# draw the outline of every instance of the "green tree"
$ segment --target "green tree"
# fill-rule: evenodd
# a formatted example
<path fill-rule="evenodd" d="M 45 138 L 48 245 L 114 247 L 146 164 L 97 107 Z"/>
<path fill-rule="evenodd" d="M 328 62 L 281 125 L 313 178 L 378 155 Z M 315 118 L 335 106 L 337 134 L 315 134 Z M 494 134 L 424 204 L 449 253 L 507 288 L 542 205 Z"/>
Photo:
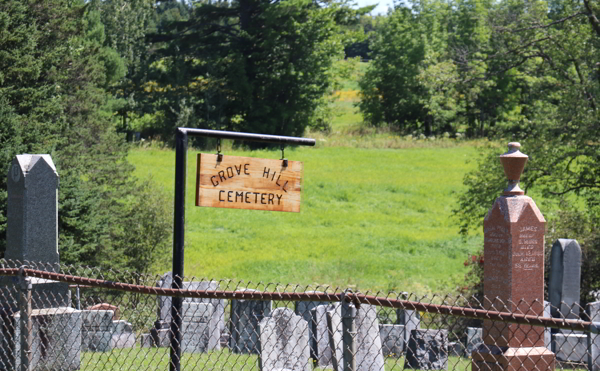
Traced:
<path fill-rule="evenodd" d="M 455 94 L 448 83 L 454 77 L 456 69 L 451 63 L 447 63 L 447 38 L 448 21 L 451 8 L 443 1 L 416 1 L 411 3 L 411 7 L 398 7 L 383 21 L 371 46 L 373 58 L 366 73 L 360 81 L 361 99 L 359 106 L 366 122 L 373 126 L 388 126 L 406 132 L 422 133 L 429 135 L 443 131 L 452 131 L 450 123 L 456 114 L 456 103 L 452 101 Z"/>
<path fill-rule="evenodd" d="M 504 122 L 495 132 L 497 138 L 521 140 L 524 152 L 531 156 L 522 180 L 526 190 L 535 189 L 544 196 L 546 213 L 549 226 L 547 243 L 552 243 L 555 238 L 576 238 L 584 250 L 582 298 L 584 304 L 590 291 L 600 286 L 600 241 L 597 224 L 600 218 L 599 197 L 600 147 L 597 141 L 599 115 L 596 101 L 600 88 L 597 59 L 600 42 L 600 8 L 595 0 L 576 3 L 564 1 L 540 2 L 505 1 L 499 4 L 489 18 L 495 21 L 492 39 L 498 50 L 491 56 L 499 72 L 511 73 L 519 79 L 519 103 L 522 107 L 515 120 Z M 480 225 L 484 213 L 504 186 L 503 175 L 496 158 L 501 149 L 493 148 L 483 152 L 478 169 L 466 176 L 467 191 L 461 197 L 456 211 L 463 232 Z"/>
<path fill-rule="evenodd" d="M 156 54 L 157 91 L 162 90 L 157 103 L 164 115 L 163 133 L 171 135 L 174 126 L 189 126 L 285 135 L 301 135 L 307 125 L 319 125 L 318 109 L 324 104 L 323 96 L 330 89 L 331 81 L 329 70 L 334 60 L 342 56 L 345 37 L 338 24 L 355 21 L 354 13 L 345 6 L 334 2 L 324 5 L 307 0 L 266 1 L 262 0 L 240 0 L 229 3 L 196 3 L 189 20 L 173 22 L 163 33 L 154 36 L 151 40 L 163 46 Z"/>
<path fill-rule="evenodd" d="M 1 111 L 0 141 L 6 174 L 11 159 L 18 153 L 51 153 L 62 181 L 59 190 L 59 250 L 62 262 L 93 265 L 102 267 L 125 268 L 133 263 L 126 253 L 132 238 L 149 250 L 164 247 L 168 230 L 165 221 L 169 214 L 160 214 L 161 221 L 131 211 L 140 206 L 139 198 L 149 196 L 148 185 L 138 185 L 132 175 L 133 167 L 126 161 L 127 145 L 117 133 L 113 121 L 113 100 L 104 88 L 122 78 L 125 72 L 121 58 L 113 49 L 104 46 L 104 27 L 98 14 L 83 3 L 64 0 L 5 1 L 0 6 L 0 63 L 1 67 L 0 92 Z M 154 226 L 165 232 L 160 243 L 137 235 L 124 237 L 125 225 L 138 225 Z M 0 197 L 3 211 L 0 230 L 5 236 L 6 195 L 5 191 Z M 5 249 L 5 238 L 0 238 L 1 250 Z"/>

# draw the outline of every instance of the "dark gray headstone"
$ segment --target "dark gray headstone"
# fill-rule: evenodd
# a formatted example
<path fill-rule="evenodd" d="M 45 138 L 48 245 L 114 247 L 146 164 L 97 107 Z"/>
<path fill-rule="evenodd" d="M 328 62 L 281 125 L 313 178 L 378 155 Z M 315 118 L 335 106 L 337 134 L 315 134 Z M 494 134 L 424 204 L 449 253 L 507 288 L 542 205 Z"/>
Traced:
<path fill-rule="evenodd" d="M 50 155 L 31 155 L 25 154 L 16 156 L 10 168 L 7 181 L 8 198 L 7 203 L 7 215 L 6 244 L 5 258 L 22 262 L 43 263 L 36 268 L 43 270 L 55 270 L 44 265 L 55 265 L 59 263 L 58 242 L 58 190 L 59 178 Z"/>
<path fill-rule="evenodd" d="M 333 368 L 332 353 L 332 349 L 330 345 L 330 341 L 329 330 L 327 320 L 327 311 L 335 310 L 335 305 L 319 305 L 311 309 L 312 319 L 311 324 L 313 329 L 308 333 L 314 337 L 316 344 L 314 358 L 312 353 L 311 356 L 316 362 L 315 366 L 323 368 Z"/>
<path fill-rule="evenodd" d="M 265 317 L 270 315 L 272 307 L 272 301 L 248 300 L 231 300 L 231 307 L 230 332 L 229 346 L 232 352 L 237 353 L 250 353 L 259 354 L 259 322 Z M 241 292 L 256 291 L 250 289 L 240 290 Z"/>
<path fill-rule="evenodd" d="M 600 371 L 600 335 L 596 334 L 588 334 L 587 345 L 588 349 L 588 353 L 587 362 L 589 371 Z M 590 321 L 600 323 L 600 301 L 595 301 L 597 302 L 588 303 L 586 307 L 586 311 L 589 317 Z"/>
<path fill-rule="evenodd" d="M 466 352 L 464 356 L 471 357 L 472 352 L 477 350 L 481 344 L 483 344 L 482 332 L 482 328 L 467 327 L 467 335 Z"/>
<path fill-rule="evenodd" d="M 384 357 L 393 357 L 398 358 L 402 356 L 404 349 L 404 332 L 405 330 L 403 325 L 398 325 L 384 324 L 380 326 L 380 334 L 382 345 L 382 350 Z"/>
<path fill-rule="evenodd" d="M 420 317 L 418 312 L 414 310 L 401 309 L 397 309 L 396 314 L 397 312 L 397 324 L 403 325 L 405 329 L 404 336 L 404 343 L 407 344 L 410 337 L 410 334 L 413 329 L 420 329 Z"/>
<path fill-rule="evenodd" d="M 442 369 L 447 370 L 448 364 L 448 330 L 422 330 L 416 329 L 411 331 L 411 336 L 408 343 L 404 365 L 404 369 L 438 370 Z"/>
<path fill-rule="evenodd" d="M 552 349 L 552 337 L 551 328 L 547 327 L 544 330 L 544 343 L 546 348 L 551 351 Z M 544 301 L 544 317 L 547 318 L 551 318 L 551 306 L 550 302 L 546 301 Z"/>
<path fill-rule="evenodd" d="M 342 371 L 343 366 L 343 329 L 341 313 L 341 303 L 336 303 L 326 312 L 327 318 L 327 323 L 329 335 L 329 344 L 332 351 L 332 366 L 335 371 Z"/>
<path fill-rule="evenodd" d="M 318 306 L 322 305 L 326 305 L 330 304 L 329 302 L 313 301 L 295 301 L 295 313 L 303 318 L 308 323 L 309 333 L 309 341 L 311 348 L 311 358 L 316 359 L 318 358 L 317 353 L 317 339 L 313 333 L 314 323 L 312 323 L 313 319 L 311 312 L 312 309 Z M 321 293 L 323 292 L 317 291 L 306 291 L 306 293 Z"/>
<path fill-rule="evenodd" d="M 551 258 L 551 262 L 548 287 L 549 300 L 552 305 L 551 314 L 555 318 L 579 319 L 579 307 L 581 272 L 581 249 L 577 241 L 572 239 L 559 239 L 552 245 Z"/>
<path fill-rule="evenodd" d="M 157 320 L 154 327 L 159 330 L 169 330 L 171 322 L 171 306 L 172 300 L 170 296 L 157 296 Z M 204 303 L 211 304 L 214 309 L 214 319 L 219 326 L 219 337 L 225 327 L 224 313 L 225 311 L 225 300 L 221 299 L 195 298 L 184 298 L 183 303 Z M 219 290 L 220 286 L 218 281 L 194 281 L 190 282 L 183 282 L 182 288 L 186 290 L 198 290 L 202 291 L 209 290 Z M 161 278 L 157 284 L 158 288 L 172 288 L 172 272 L 166 272 Z"/>
<path fill-rule="evenodd" d="M 59 271 L 58 234 L 58 190 L 59 178 L 50 155 L 30 155 L 26 154 L 16 156 L 13 160 L 8 173 L 7 186 L 7 214 L 6 245 L 5 258 L 9 260 L 8 265 L 18 266 L 26 262 L 35 269 L 50 271 Z M 32 308 L 38 309 L 70 306 L 70 292 L 67 284 L 40 278 L 32 278 Z M 0 284 L 1 292 L 0 298 L 16 297 L 15 285 L 18 281 L 16 277 L 0 277 Z"/>
<path fill-rule="evenodd" d="M 308 324 L 301 316 L 295 315 L 291 309 L 283 307 L 272 311 L 270 317 L 266 317 L 261 320 L 259 325 L 260 337 L 260 348 L 259 369 L 265 371 L 278 371 L 282 370 L 297 371 L 311 371 L 310 359 L 310 349 L 308 341 Z"/>
<path fill-rule="evenodd" d="M 384 371 L 384 367 L 385 363 L 382 351 L 382 346 L 379 328 L 379 323 L 377 317 L 377 307 L 373 305 L 367 305 L 363 304 L 357 309 L 355 321 L 356 329 L 356 367 L 357 371 Z"/>

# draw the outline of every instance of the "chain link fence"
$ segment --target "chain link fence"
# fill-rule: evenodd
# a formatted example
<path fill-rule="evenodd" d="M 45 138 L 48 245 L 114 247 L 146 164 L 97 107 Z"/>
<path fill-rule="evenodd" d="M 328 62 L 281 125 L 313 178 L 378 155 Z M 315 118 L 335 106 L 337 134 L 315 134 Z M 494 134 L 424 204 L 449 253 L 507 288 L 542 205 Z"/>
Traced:
<path fill-rule="evenodd" d="M 507 352 L 518 347 L 510 367 L 515 369 L 544 370 L 553 367 L 600 371 L 600 336 L 597 331 L 600 320 L 600 302 L 590 303 L 585 308 L 575 305 L 562 313 L 545 302 L 525 303 L 504 303 L 497 299 L 456 296 L 421 296 L 405 293 L 359 293 L 327 287 L 321 287 L 185 278 L 182 289 L 172 289 L 172 275 L 155 276 L 82 267 L 35 264 L 28 262 L 3 261 L 0 265 L 0 370 L 165 370 L 179 366 L 183 370 L 301 370 L 322 369 L 367 371 L 416 369 L 470 370 L 474 363 L 478 370 L 503 368 Z M 173 325 L 172 297 L 182 298 L 181 327 Z M 174 333 L 179 333 L 177 347 L 181 349 L 181 359 L 172 350 Z M 551 350 L 557 357 L 545 357 Z"/>

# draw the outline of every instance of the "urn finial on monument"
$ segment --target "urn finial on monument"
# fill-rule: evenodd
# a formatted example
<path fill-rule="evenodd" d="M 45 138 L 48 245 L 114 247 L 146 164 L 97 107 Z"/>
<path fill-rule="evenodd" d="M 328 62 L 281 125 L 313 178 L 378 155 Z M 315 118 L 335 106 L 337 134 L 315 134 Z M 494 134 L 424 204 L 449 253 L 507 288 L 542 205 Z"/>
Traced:
<path fill-rule="evenodd" d="M 484 219 L 484 253 L 485 261 L 483 282 L 484 286 L 483 310 L 487 310 L 538 316 L 544 316 L 544 249 L 545 219 L 532 198 L 524 195 L 518 184 L 528 157 L 519 151 L 520 143 L 511 142 L 507 153 L 499 156 L 509 183 L 502 196 L 497 198 Z M 505 323 L 487 319 L 483 321 L 482 335 L 484 344 L 472 353 L 472 371 L 553 371 L 555 367 L 555 355 L 545 347 L 545 333 L 543 327 L 521 324 Z"/>
<path fill-rule="evenodd" d="M 503 195 L 508 196 L 524 195 L 524 191 L 521 190 L 519 186 L 519 181 L 525 165 L 528 160 L 528 156 L 519 151 L 521 146 L 519 142 L 510 142 L 508 145 L 509 151 L 499 156 L 501 162 L 504 168 L 505 175 L 508 179 L 508 187 L 504 190 Z"/>

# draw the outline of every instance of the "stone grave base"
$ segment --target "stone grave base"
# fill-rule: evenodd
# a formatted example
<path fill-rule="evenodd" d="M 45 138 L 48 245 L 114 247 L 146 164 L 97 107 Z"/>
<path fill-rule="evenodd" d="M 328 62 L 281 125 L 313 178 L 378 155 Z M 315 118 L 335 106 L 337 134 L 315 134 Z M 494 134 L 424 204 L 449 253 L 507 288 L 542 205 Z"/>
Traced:
<path fill-rule="evenodd" d="M 557 333 L 552 335 L 553 339 L 553 348 L 555 352 L 557 360 L 572 362 L 587 362 L 587 335 L 583 334 L 565 334 Z"/>
<path fill-rule="evenodd" d="M 30 370 L 78 370 L 80 366 L 80 349 L 82 320 L 81 311 L 67 307 L 54 308 L 33 310 L 31 315 L 32 329 L 31 359 Z M 19 370 L 21 366 L 20 351 L 20 314 L 18 311 L 14 316 L 14 349 L 15 361 L 14 368 L 9 366 L 6 370 Z"/>
<path fill-rule="evenodd" d="M 482 345 L 478 350 L 472 353 L 472 371 L 528 371 L 532 370 L 541 371 L 553 371 L 555 368 L 555 355 L 545 347 L 533 347 L 511 348 Z"/>
<path fill-rule="evenodd" d="M 65 283 L 39 278 L 27 278 L 32 286 L 32 309 L 38 309 L 64 307 L 71 307 L 71 294 L 67 284 Z M 6 277 L 0 277 L 0 294 L 4 301 L 10 298 L 14 300 L 18 300 L 20 294 L 18 288 L 18 277 Z"/>

